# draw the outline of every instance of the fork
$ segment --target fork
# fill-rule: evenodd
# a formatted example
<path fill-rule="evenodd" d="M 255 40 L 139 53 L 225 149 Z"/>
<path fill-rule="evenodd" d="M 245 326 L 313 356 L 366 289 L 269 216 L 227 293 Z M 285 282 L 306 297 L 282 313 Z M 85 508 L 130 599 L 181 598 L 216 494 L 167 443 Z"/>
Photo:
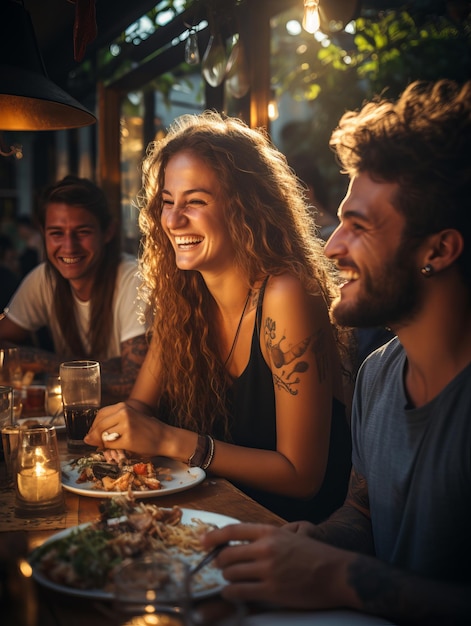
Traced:
<path fill-rule="evenodd" d="M 61 409 L 57 410 L 51 417 L 49 421 L 47 423 L 48 426 L 53 425 L 53 424 L 58 417 L 62 414 L 63 410 L 62 407 Z"/>
<path fill-rule="evenodd" d="M 229 543 L 220 544 L 207 553 L 203 558 L 194 565 L 190 567 L 187 573 L 187 579 L 194 575 L 215 558 L 223 549 L 229 545 Z"/>

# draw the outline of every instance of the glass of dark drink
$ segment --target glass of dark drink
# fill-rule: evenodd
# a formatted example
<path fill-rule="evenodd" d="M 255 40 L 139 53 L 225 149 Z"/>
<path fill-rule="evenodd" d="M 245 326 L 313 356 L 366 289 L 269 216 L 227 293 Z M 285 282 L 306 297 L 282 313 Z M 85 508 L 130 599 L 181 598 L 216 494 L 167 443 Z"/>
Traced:
<path fill-rule="evenodd" d="M 60 374 L 62 397 L 67 438 L 67 443 L 69 450 L 81 450 L 89 448 L 83 440 L 93 422 L 101 403 L 101 389 L 100 362 L 85 360 L 63 362 L 60 367 Z"/>

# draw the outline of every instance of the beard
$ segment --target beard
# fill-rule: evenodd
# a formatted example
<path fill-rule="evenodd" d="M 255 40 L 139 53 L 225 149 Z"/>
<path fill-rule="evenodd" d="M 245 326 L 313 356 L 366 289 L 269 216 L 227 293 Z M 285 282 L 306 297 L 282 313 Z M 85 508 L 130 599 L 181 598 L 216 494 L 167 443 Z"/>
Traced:
<path fill-rule="evenodd" d="M 332 302 L 331 313 L 334 320 L 338 325 L 362 328 L 371 327 L 392 327 L 396 330 L 413 319 L 422 302 L 422 283 L 423 279 L 413 261 L 414 257 L 409 245 L 401 244 L 398 249 L 394 258 L 376 273 L 363 272 L 361 278 L 362 288 L 354 300 L 342 302 L 341 295 Z"/>

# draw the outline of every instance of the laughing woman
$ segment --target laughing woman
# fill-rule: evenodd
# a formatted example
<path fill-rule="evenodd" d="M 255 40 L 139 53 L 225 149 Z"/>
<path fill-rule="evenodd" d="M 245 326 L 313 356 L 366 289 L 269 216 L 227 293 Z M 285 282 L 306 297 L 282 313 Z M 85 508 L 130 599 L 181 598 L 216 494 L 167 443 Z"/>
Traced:
<path fill-rule="evenodd" d="M 144 164 L 144 197 L 139 221 L 143 234 L 142 266 L 147 295 L 154 309 L 152 344 L 128 401 L 101 409 L 85 441 L 101 447 L 103 433 L 115 433 L 118 438 L 105 444 L 111 449 L 125 449 L 144 456 L 161 455 L 201 467 L 232 482 L 283 518 L 319 521 L 343 503 L 350 469 L 350 436 L 346 412 L 345 357 L 348 351 L 344 334 L 329 320 L 329 306 L 337 291 L 333 270 L 325 256 L 300 184 L 281 153 L 271 144 L 265 133 L 249 128 L 240 121 L 211 112 L 178 118 L 164 139 L 151 146 Z"/>

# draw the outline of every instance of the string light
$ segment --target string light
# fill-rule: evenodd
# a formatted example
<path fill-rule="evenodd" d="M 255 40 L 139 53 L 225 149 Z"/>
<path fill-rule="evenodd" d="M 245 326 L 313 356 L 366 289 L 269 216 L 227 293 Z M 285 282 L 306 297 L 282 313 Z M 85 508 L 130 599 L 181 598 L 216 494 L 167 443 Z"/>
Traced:
<path fill-rule="evenodd" d="M 308 32 L 313 34 L 318 31 L 320 27 L 319 4 L 319 0 L 304 0 L 304 11 L 303 20 L 302 24 L 304 29 Z"/>

